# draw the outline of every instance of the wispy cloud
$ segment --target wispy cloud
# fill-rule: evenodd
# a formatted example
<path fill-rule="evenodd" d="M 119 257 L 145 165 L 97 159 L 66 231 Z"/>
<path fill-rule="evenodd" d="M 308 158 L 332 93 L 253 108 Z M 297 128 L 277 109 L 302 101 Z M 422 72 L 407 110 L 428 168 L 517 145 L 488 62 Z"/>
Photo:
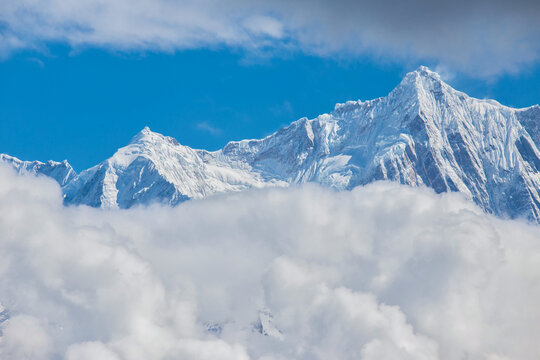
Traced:
<path fill-rule="evenodd" d="M 35 57 L 32 57 L 28 58 L 28 61 L 37 65 L 38 67 L 43 68 L 45 66 L 44 62 L 40 59 Z"/>
<path fill-rule="evenodd" d="M 249 52 L 267 54 L 267 49 L 279 51 L 300 51 L 321 56 L 351 57 L 367 55 L 398 59 L 420 59 L 441 64 L 454 71 L 463 71 L 473 75 L 486 77 L 520 70 L 540 60 L 540 2 L 521 0 L 511 2 L 482 0 L 445 2 L 441 1 L 415 0 L 406 2 L 397 0 L 367 1 L 340 0 L 336 1 L 316 0 L 282 1 L 244 0 L 215 1 L 211 0 L 152 1 L 144 0 L 54 0 L 50 1 L 7 0 L 0 2 L 0 52 L 6 56 L 13 51 L 22 48 L 40 48 L 49 41 L 70 43 L 73 47 L 97 46 L 119 50 L 149 50 L 171 51 L 182 49 L 223 46 L 245 49 Z"/>
<path fill-rule="evenodd" d="M 221 134 L 223 130 L 213 125 L 206 121 L 201 121 L 203 122 L 199 122 L 195 125 L 197 129 L 210 134 L 210 135 L 217 136 Z"/>
<path fill-rule="evenodd" d="M 281 103 L 270 107 L 269 111 L 277 117 L 284 118 L 286 118 L 283 120 L 288 120 L 293 116 L 294 112 L 294 110 L 292 105 L 289 101 L 285 101 Z"/>

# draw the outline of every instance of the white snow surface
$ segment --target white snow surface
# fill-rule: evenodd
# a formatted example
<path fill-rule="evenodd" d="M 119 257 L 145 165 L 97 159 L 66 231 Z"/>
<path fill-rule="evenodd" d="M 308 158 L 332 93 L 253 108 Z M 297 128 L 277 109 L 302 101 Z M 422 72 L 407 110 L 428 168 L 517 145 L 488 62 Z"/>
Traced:
<path fill-rule="evenodd" d="M 495 101 L 472 98 L 443 82 L 438 74 L 423 66 L 407 75 L 388 96 L 368 101 L 351 101 L 336 105 L 334 111 L 311 119 L 303 118 L 263 139 L 234 141 L 217 151 L 196 150 L 178 143 L 175 139 L 144 129 L 128 145 L 100 164 L 60 183 L 63 187 L 65 203 L 107 208 L 128 208 L 135 205 L 159 202 L 174 205 L 186 200 L 206 197 L 213 194 L 270 186 L 283 186 L 311 182 L 339 190 L 349 189 L 378 180 L 389 180 L 412 186 L 429 186 L 437 192 L 459 191 L 486 211 L 507 218 L 526 218 L 533 222 L 540 222 L 540 106 L 518 109 L 504 106 Z"/>

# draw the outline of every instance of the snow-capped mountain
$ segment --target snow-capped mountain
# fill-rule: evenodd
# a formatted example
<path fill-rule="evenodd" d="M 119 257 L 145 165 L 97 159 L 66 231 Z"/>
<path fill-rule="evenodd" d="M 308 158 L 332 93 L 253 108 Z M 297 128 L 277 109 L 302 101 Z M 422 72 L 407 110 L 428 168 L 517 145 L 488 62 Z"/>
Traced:
<path fill-rule="evenodd" d="M 136 204 L 147 204 L 156 201 L 173 205 L 192 198 L 199 198 L 220 192 L 238 191 L 254 187 L 262 187 L 268 184 L 257 173 L 233 167 L 226 163 L 217 164 L 204 161 L 200 151 L 181 145 L 174 139 L 151 131 L 146 127 L 125 147 L 121 148 L 110 158 L 98 165 L 82 172 L 64 188 L 65 202 L 69 204 L 86 204 L 90 206 L 112 208 L 116 207 L 128 208 Z"/>
<path fill-rule="evenodd" d="M 388 96 L 370 101 L 350 101 L 336 106 L 333 112 L 311 119 L 303 118 L 263 139 L 230 142 L 223 149 L 213 152 L 192 149 L 181 145 L 174 139 L 143 129 L 128 145 L 100 164 L 73 177 L 72 168 L 65 176 L 53 175 L 63 187 L 66 204 L 85 204 L 97 207 L 127 207 L 158 201 L 173 205 L 191 198 L 201 198 L 212 194 L 266 186 L 287 186 L 291 184 L 314 182 L 337 189 L 348 189 L 377 180 L 390 180 L 413 186 L 429 186 L 437 192 L 460 191 L 488 212 L 509 218 L 525 217 L 534 222 L 540 222 L 540 107 L 535 106 L 523 109 L 513 109 L 491 100 L 474 99 L 444 83 L 438 75 L 424 66 L 407 75 Z M 50 174 L 38 167 L 16 165 L 22 162 L 10 160 L 18 169 L 30 169 L 35 173 Z"/>
<path fill-rule="evenodd" d="M 43 175 L 48 176 L 54 179 L 62 186 L 64 186 L 72 181 L 77 175 L 75 171 L 67 161 L 58 162 L 50 160 L 45 163 L 38 161 L 22 161 L 14 157 L 4 154 L 0 154 L 0 162 L 10 163 L 14 168 L 20 172 L 25 172 L 37 175 Z"/>

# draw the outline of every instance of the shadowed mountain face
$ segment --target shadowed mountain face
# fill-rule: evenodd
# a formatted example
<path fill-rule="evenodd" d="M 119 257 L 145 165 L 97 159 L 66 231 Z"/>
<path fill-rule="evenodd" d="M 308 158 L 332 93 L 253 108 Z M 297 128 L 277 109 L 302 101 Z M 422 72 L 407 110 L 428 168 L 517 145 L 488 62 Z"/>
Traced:
<path fill-rule="evenodd" d="M 66 204 L 85 204 L 96 207 L 123 208 L 156 202 L 174 205 L 189 199 L 256 187 L 277 186 L 311 182 L 338 189 L 348 189 L 378 180 L 390 180 L 413 186 L 429 186 L 437 192 L 459 191 L 490 213 L 509 218 L 525 218 L 540 224 L 540 106 L 518 109 L 506 107 L 494 101 L 474 99 L 444 83 L 437 74 L 423 67 L 407 75 L 397 87 L 386 97 L 364 102 L 359 101 L 336 105 L 334 111 L 311 120 L 303 118 L 261 140 L 246 140 L 228 143 L 222 150 L 211 152 L 180 145 L 175 139 L 143 129 L 128 145 L 100 164 L 76 175 L 67 163 L 50 163 L 23 162 L 7 156 L 1 158 L 21 170 L 51 176 L 63 187 Z"/>

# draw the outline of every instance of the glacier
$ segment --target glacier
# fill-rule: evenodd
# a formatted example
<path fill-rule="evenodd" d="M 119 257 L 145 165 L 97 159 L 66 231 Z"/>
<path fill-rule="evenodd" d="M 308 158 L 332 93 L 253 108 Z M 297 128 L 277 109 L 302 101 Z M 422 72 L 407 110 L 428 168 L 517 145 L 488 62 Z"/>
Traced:
<path fill-rule="evenodd" d="M 368 101 L 350 101 L 336 105 L 333 111 L 312 119 L 302 118 L 262 139 L 232 141 L 218 151 L 195 149 L 182 145 L 173 138 L 153 132 L 147 127 L 134 137 L 128 145 L 119 149 L 112 157 L 93 167 L 76 174 L 67 161 L 46 163 L 22 161 L 7 155 L 0 155 L 0 160 L 9 163 L 19 171 L 53 177 L 62 187 L 65 205 L 78 204 L 106 208 L 128 208 L 157 202 L 173 206 L 189 199 L 203 198 L 215 194 L 272 186 L 287 186 L 312 182 L 338 190 L 347 190 L 379 180 L 395 181 L 410 186 L 428 186 L 438 193 L 451 191 L 461 193 L 488 213 L 504 218 L 522 218 L 540 224 L 540 109 L 538 105 L 521 109 L 510 108 L 495 101 L 473 98 L 445 83 L 438 74 L 423 66 L 407 75 L 388 96 Z"/>

